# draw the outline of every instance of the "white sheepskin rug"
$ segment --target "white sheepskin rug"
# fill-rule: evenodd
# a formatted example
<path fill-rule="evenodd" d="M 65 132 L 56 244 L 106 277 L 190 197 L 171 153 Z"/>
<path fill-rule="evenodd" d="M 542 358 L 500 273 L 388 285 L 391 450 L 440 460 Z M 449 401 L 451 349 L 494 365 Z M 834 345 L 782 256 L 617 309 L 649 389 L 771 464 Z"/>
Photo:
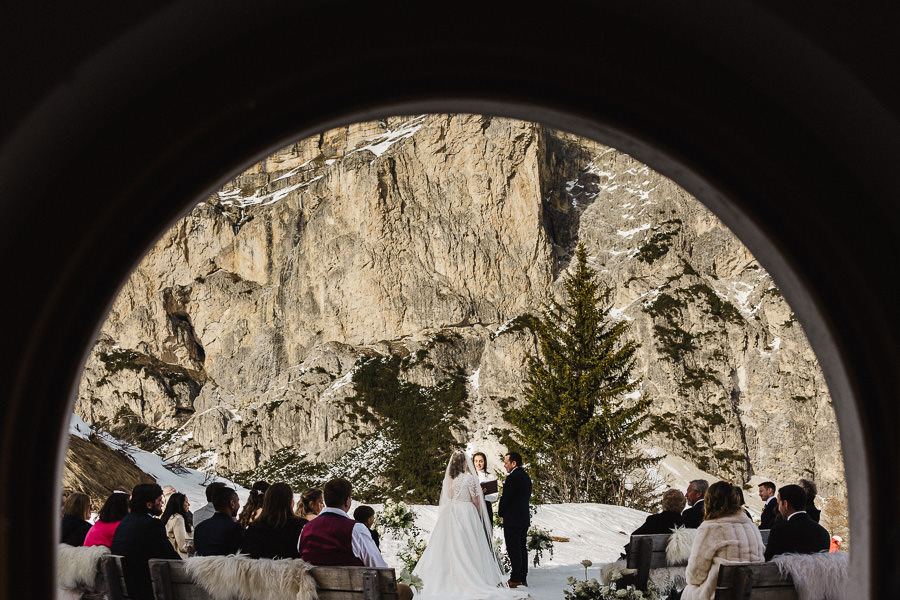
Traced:
<path fill-rule="evenodd" d="M 80 590 L 84 591 L 97 589 L 98 563 L 101 557 L 109 553 L 109 549 L 105 546 L 75 547 L 64 544 L 58 544 L 58 587 L 62 590 L 75 591 Z"/>
<path fill-rule="evenodd" d="M 313 567 L 301 559 L 252 559 L 245 555 L 193 557 L 186 559 L 184 563 L 188 575 L 208 593 L 215 600 L 252 600 L 256 598 L 268 598 L 274 600 L 317 600 L 316 584 L 309 571 Z"/>
<path fill-rule="evenodd" d="M 668 565 L 686 565 L 691 553 L 692 545 L 697 533 L 697 529 L 694 529 L 681 527 L 674 529 L 672 534 L 666 547 L 666 557 Z"/>
<path fill-rule="evenodd" d="M 686 586 L 685 569 L 691 551 L 691 547 L 696 534 L 697 529 L 676 528 L 673 532 L 666 547 L 666 560 L 670 567 L 653 569 L 650 572 L 649 591 L 652 598 L 661 592 L 664 596 L 672 589 L 682 589 Z M 619 578 L 617 574 L 634 574 L 636 570 L 626 568 L 626 559 L 621 559 L 601 567 L 601 581 L 605 586 Z"/>
<path fill-rule="evenodd" d="M 772 562 L 776 564 L 783 575 L 788 574 L 792 577 L 800 600 L 847 600 L 846 585 L 848 578 L 849 554 L 843 551 L 839 551 L 835 553 L 799 554 L 785 554 L 774 557 Z"/>

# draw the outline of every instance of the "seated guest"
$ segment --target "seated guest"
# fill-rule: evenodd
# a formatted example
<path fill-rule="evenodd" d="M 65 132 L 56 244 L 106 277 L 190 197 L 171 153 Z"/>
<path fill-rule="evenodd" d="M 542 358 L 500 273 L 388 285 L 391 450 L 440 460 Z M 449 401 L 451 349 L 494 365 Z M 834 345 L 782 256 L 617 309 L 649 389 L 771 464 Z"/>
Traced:
<path fill-rule="evenodd" d="M 704 519 L 704 497 L 709 486 L 708 481 L 701 479 L 690 481 L 685 495 L 686 501 L 691 506 L 682 513 L 685 528 L 698 528 Z"/>
<path fill-rule="evenodd" d="M 779 515 L 778 504 L 775 497 L 776 493 L 776 486 L 772 481 L 762 482 L 758 487 L 759 495 L 765 504 L 761 515 L 759 529 L 771 529 Z"/>
<path fill-rule="evenodd" d="M 208 519 L 195 526 L 194 531 L 194 544 L 197 554 L 201 556 L 228 555 L 237 553 L 242 546 L 244 533 L 243 528 L 234 520 L 240 507 L 239 497 L 234 489 L 222 486 L 214 491 L 213 504 L 216 512 Z"/>
<path fill-rule="evenodd" d="M 322 510 L 325 506 L 322 490 L 312 488 L 305 490 L 301 493 L 300 501 L 297 505 L 295 515 L 308 522 L 315 518 Z"/>
<path fill-rule="evenodd" d="M 91 505 L 89 496 L 82 493 L 73 492 L 67 497 L 63 510 L 61 542 L 72 546 L 83 546 L 86 535 L 92 526 L 89 522 Z"/>
<path fill-rule="evenodd" d="M 208 503 L 193 513 L 192 522 L 194 528 L 203 521 L 211 517 L 216 512 L 213 503 L 213 499 L 217 490 L 226 487 L 225 483 L 217 481 L 209 484 L 206 488 L 205 494 Z"/>
<path fill-rule="evenodd" d="M 817 494 L 817 487 L 815 483 L 809 480 L 804 479 L 800 479 L 798 483 L 803 488 L 806 493 L 806 503 L 805 510 L 811 519 L 819 524 L 821 512 L 815 505 L 814 501 Z"/>
<path fill-rule="evenodd" d="M 687 585 L 681 594 L 681 600 L 712 600 L 715 594 L 718 575 L 719 565 L 728 562 L 762 562 L 764 551 L 761 535 L 758 528 L 741 510 L 740 499 L 734 490 L 734 486 L 726 482 L 717 482 L 708 488 L 705 498 L 705 517 L 698 529 L 692 547 L 685 573 Z"/>
<path fill-rule="evenodd" d="M 163 525 L 160 520 L 154 517 L 162 514 L 163 495 L 161 487 L 157 484 L 144 483 L 135 486 L 131 496 L 131 512 L 124 517 L 116 529 L 111 547 L 111 554 L 124 556 L 123 573 L 127 588 L 131 596 L 139 600 L 153 600 L 153 594 L 148 562 L 150 558 L 173 559 L 181 559 L 169 542 Z"/>
<path fill-rule="evenodd" d="M 787 553 L 807 554 L 828 551 L 830 546 L 830 535 L 823 527 L 811 519 L 804 509 L 806 505 L 806 494 L 800 486 L 791 484 L 784 486 L 778 490 L 778 508 L 784 520 L 772 526 L 765 552 L 765 558 L 768 562 L 775 556 Z"/>
<path fill-rule="evenodd" d="M 365 525 L 369 531 L 376 546 L 380 549 L 380 537 L 377 531 L 373 528 L 375 517 L 375 511 L 369 506 L 363 505 L 355 508 L 353 515 L 354 520 Z"/>
<path fill-rule="evenodd" d="M 317 518 L 307 524 L 302 531 L 299 544 L 301 558 L 312 565 L 325 566 L 365 566 L 379 568 L 388 567 L 371 537 L 369 530 L 362 524 L 350 519 L 347 513 L 352 503 L 350 482 L 344 479 L 333 479 L 325 484 L 323 492 L 325 507 Z M 397 583 L 399 600 L 411 600 L 413 595 L 410 587 L 404 584 Z"/>
<path fill-rule="evenodd" d="M 100 545 L 110 547 L 116 530 L 121 521 L 129 513 L 128 500 L 128 495 L 122 492 L 114 492 L 107 499 L 99 511 L 98 519 L 88 532 L 84 541 L 84 546 L 96 546 Z"/>
<path fill-rule="evenodd" d="M 630 535 L 660 534 L 671 533 L 674 528 L 684 526 L 684 521 L 682 515 L 682 511 L 686 504 L 686 500 L 685 495 L 678 490 L 674 489 L 669 489 L 662 495 L 661 506 L 662 510 L 660 513 L 649 515 L 643 524 Z"/>
<path fill-rule="evenodd" d="M 191 539 L 192 528 L 188 514 L 190 505 L 185 495 L 177 492 L 172 494 L 166 504 L 161 520 L 166 529 L 167 535 L 173 547 L 182 558 L 188 558 Z"/>
<path fill-rule="evenodd" d="M 270 485 L 268 482 L 261 480 L 254 483 L 249 493 L 247 501 L 238 518 L 239 524 L 246 529 L 250 524 L 260 513 L 265 494 Z"/>
<path fill-rule="evenodd" d="M 287 483 L 276 483 L 269 486 L 264 496 L 261 511 L 258 517 L 251 522 L 245 533 L 242 551 L 253 558 L 300 558 L 298 548 L 301 531 L 308 522 L 293 515 L 293 491 Z"/>

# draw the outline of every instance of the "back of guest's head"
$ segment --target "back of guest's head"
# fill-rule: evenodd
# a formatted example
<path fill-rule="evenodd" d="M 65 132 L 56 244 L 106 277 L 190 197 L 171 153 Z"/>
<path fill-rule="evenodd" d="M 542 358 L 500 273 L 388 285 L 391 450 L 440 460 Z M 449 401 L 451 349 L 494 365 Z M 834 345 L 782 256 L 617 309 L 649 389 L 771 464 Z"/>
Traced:
<path fill-rule="evenodd" d="M 520 453 L 512 451 L 514 452 L 508 452 L 507 454 L 509 457 L 510 462 L 514 462 L 518 466 L 522 466 L 522 458 Z"/>
<path fill-rule="evenodd" d="M 293 492 L 291 488 L 287 483 L 279 482 L 268 487 L 263 499 L 262 505 L 262 509 L 257 521 L 272 528 L 281 528 L 287 523 L 289 519 L 294 518 L 293 511 Z"/>
<path fill-rule="evenodd" d="M 147 504 L 155 502 L 156 499 L 162 496 L 162 489 L 157 483 L 144 483 L 134 486 L 131 496 L 130 507 L 132 513 L 145 513 L 147 510 Z"/>
<path fill-rule="evenodd" d="M 759 484 L 759 487 L 763 487 L 767 489 L 773 494 L 774 494 L 776 490 L 776 486 L 773 482 L 769 481 L 766 481 Z"/>
<path fill-rule="evenodd" d="M 98 513 L 99 521 L 106 523 L 112 523 L 120 521 L 129 513 L 129 503 L 127 494 L 120 492 L 113 492 L 106 500 Z"/>
<path fill-rule="evenodd" d="M 310 488 L 302 492 L 300 496 L 300 500 L 297 505 L 295 511 L 296 516 L 309 519 L 317 515 L 317 505 L 323 498 L 323 494 L 322 490 L 315 488 Z"/>
<path fill-rule="evenodd" d="M 693 489 L 702 497 L 705 497 L 706 493 L 710 486 L 707 480 L 701 479 L 691 480 L 689 484 L 693 485 Z"/>
<path fill-rule="evenodd" d="M 781 487 L 778 491 L 780 501 L 784 501 L 788 503 L 794 511 L 798 511 L 805 510 L 806 504 L 806 493 L 800 485 L 790 484 Z"/>
<path fill-rule="evenodd" d="M 231 488 L 223 485 L 215 490 L 212 501 L 214 509 L 218 512 L 224 512 L 229 510 L 233 498 L 237 496 L 237 492 Z"/>
<path fill-rule="evenodd" d="M 745 504 L 745 500 L 744 496 L 743 491 L 740 486 L 734 485 L 735 491 L 736 495 L 737 494 L 740 505 L 742 506 Z"/>
<path fill-rule="evenodd" d="M 661 502 L 661 507 L 663 511 L 672 511 L 680 513 L 683 511 L 686 505 L 686 499 L 684 495 L 680 490 L 674 489 L 669 489 L 663 494 Z"/>
<path fill-rule="evenodd" d="M 323 490 L 324 501 L 326 506 L 332 508 L 342 508 L 351 496 L 352 489 L 352 485 L 347 479 L 337 478 L 329 481 L 324 485 Z"/>
<path fill-rule="evenodd" d="M 253 484 L 245 504 L 241 511 L 238 521 L 245 529 L 252 521 L 256 513 L 262 506 L 265 494 L 270 487 L 269 483 L 265 481 L 258 481 Z"/>
<path fill-rule="evenodd" d="M 719 481 L 710 486 L 707 490 L 704 499 L 704 509 L 705 513 L 704 520 L 716 519 L 735 514 L 741 511 L 741 507 L 740 500 L 733 485 L 727 482 Z"/>
<path fill-rule="evenodd" d="M 367 505 L 363 505 L 358 507 L 354 510 L 353 517 L 355 521 L 365 524 L 369 518 L 374 516 L 375 512 L 373 508 Z"/>
<path fill-rule="evenodd" d="M 208 502 L 213 502 L 214 497 L 217 489 L 224 488 L 228 486 L 223 482 L 217 481 L 209 484 L 206 488 L 205 494 Z"/>
<path fill-rule="evenodd" d="M 805 479 L 800 479 L 798 483 L 802 487 L 806 494 L 806 498 L 807 504 L 811 503 L 817 495 L 817 488 L 816 484 L 812 481 Z"/>
<path fill-rule="evenodd" d="M 65 502 L 63 509 L 63 514 L 85 520 L 90 517 L 90 498 L 85 494 L 77 492 L 73 492 L 68 497 Z"/>

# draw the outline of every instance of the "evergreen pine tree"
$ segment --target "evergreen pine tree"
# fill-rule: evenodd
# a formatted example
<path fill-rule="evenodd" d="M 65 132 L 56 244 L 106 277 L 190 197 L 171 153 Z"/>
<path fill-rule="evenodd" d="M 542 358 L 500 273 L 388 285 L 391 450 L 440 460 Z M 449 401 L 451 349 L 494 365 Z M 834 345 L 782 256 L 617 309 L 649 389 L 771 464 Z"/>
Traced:
<path fill-rule="evenodd" d="M 656 462 L 638 453 L 633 445 L 649 432 L 643 427 L 651 400 L 645 396 L 627 404 L 625 396 L 636 389 L 641 380 L 631 380 L 638 343 L 625 338 L 630 325 L 623 321 L 614 322 L 609 318 L 611 289 L 600 284 L 595 271 L 587 266 L 587 251 L 580 243 L 575 254 L 576 263 L 565 283 L 565 300 L 561 303 L 552 299 L 544 309 L 542 318 L 531 318 L 531 325 L 539 341 L 539 356 L 529 355 L 524 405 L 506 410 L 505 418 L 515 429 L 502 435 L 508 447 L 521 452 L 530 465 L 540 499 L 551 502 L 595 502 L 643 507 L 653 504 L 652 489 L 645 474 L 647 466 Z"/>

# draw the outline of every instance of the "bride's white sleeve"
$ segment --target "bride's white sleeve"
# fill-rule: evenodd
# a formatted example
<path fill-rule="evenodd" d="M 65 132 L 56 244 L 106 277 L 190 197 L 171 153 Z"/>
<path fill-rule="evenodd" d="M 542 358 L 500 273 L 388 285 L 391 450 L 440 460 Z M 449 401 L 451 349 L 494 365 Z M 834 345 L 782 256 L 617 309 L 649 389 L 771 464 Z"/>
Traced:
<path fill-rule="evenodd" d="M 479 491 L 480 493 L 480 485 L 478 478 L 470 475 L 466 481 L 471 500 L 480 514 L 482 509 L 481 506 Z"/>

